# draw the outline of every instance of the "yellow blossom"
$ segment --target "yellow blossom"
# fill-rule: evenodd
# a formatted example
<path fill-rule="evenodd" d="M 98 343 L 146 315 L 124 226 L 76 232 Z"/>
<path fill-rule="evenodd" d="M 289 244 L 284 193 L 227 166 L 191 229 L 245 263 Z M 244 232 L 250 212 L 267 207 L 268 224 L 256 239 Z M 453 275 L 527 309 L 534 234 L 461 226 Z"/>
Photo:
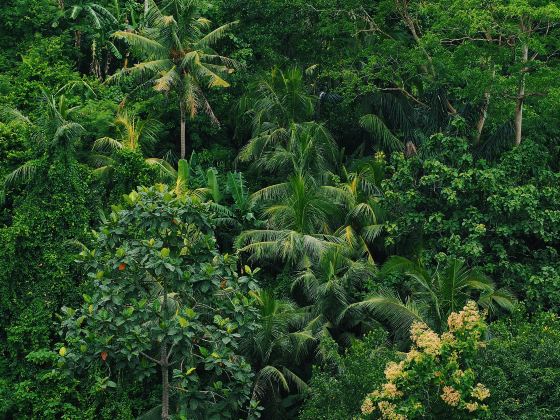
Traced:
<path fill-rule="evenodd" d="M 465 372 L 460 369 L 457 369 L 452 375 L 453 378 L 456 383 L 460 383 L 461 378 L 465 375 Z"/>
<path fill-rule="evenodd" d="M 398 363 L 394 362 L 391 362 L 387 364 L 387 365 L 384 372 L 385 376 L 388 381 L 393 381 L 401 376 L 402 374 L 403 367 L 404 363 L 402 362 Z"/>
<path fill-rule="evenodd" d="M 424 350 L 428 354 L 434 355 L 438 355 L 440 351 L 441 347 L 441 340 L 437 333 L 433 332 L 434 331 L 428 329 L 420 334 L 417 338 L 416 341 L 417 346 Z"/>
<path fill-rule="evenodd" d="M 465 405 L 466 409 L 470 412 L 473 412 L 477 410 L 478 408 L 478 403 L 476 402 L 472 402 L 474 403 L 468 403 Z"/>
<path fill-rule="evenodd" d="M 367 415 L 371 414 L 374 410 L 375 408 L 370 398 L 366 398 L 363 403 L 361 407 L 361 410 L 362 414 Z"/>
<path fill-rule="evenodd" d="M 490 396 L 490 392 L 483 384 L 479 383 L 478 383 L 474 389 L 471 394 L 472 396 L 473 397 L 481 401 L 482 401 Z"/>
<path fill-rule="evenodd" d="M 448 317 L 448 327 L 450 331 L 456 331 L 460 329 L 463 325 L 463 318 L 461 314 L 462 313 L 458 313 L 452 312 Z"/>
<path fill-rule="evenodd" d="M 451 344 L 455 343 L 456 340 L 454 335 L 453 334 L 449 332 L 444 332 L 441 337 L 442 343 Z"/>
<path fill-rule="evenodd" d="M 473 329 L 476 324 L 481 320 L 481 316 L 478 310 L 477 304 L 473 301 L 469 301 L 460 312 L 456 313 L 451 313 L 448 318 L 448 326 L 450 331 L 456 331 L 463 328 L 469 330 Z"/>
<path fill-rule="evenodd" d="M 399 414 L 395 412 L 396 408 L 397 407 L 393 404 L 387 401 L 382 401 L 378 403 L 378 407 L 382 415 L 382 418 L 390 420 L 405 420 L 408 418 L 407 417 L 401 414 Z"/>
<path fill-rule="evenodd" d="M 426 324 L 421 322 L 416 321 L 412 323 L 410 331 L 411 333 L 411 339 L 414 343 L 418 339 L 421 334 L 425 331 L 429 329 L 427 325 Z"/>
<path fill-rule="evenodd" d="M 452 387 L 450 386 L 446 386 L 443 388 L 443 392 L 441 395 L 442 400 L 446 403 L 451 406 L 456 406 L 459 404 L 460 400 L 461 397 L 459 392 Z"/>
<path fill-rule="evenodd" d="M 403 395 L 403 392 L 399 391 L 394 383 L 390 382 L 383 385 L 383 395 L 387 398 L 395 398 L 399 397 Z"/>
<path fill-rule="evenodd" d="M 421 355 L 422 354 L 415 349 L 411 349 L 407 354 L 406 359 L 408 361 L 417 361 L 420 359 Z"/>

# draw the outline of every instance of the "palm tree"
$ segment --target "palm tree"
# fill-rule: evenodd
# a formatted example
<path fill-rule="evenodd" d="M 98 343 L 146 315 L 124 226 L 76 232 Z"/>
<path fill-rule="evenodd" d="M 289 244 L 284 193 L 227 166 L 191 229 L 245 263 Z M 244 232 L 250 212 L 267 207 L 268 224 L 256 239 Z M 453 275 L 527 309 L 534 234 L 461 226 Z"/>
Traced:
<path fill-rule="evenodd" d="M 369 324 L 366 317 L 347 313 L 347 307 L 356 302 L 364 289 L 367 282 L 375 276 L 377 269 L 373 264 L 363 260 L 354 261 L 349 255 L 352 251 L 344 247 L 333 247 L 325 252 L 316 264 L 310 265 L 300 272 L 292 284 L 292 293 L 302 292 L 306 299 L 315 322 L 324 326 L 324 331 L 330 335 L 335 334 L 344 344 L 348 345 L 353 336 L 352 331 L 359 331 L 364 324 Z"/>
<path fill-rule="evenodd" d="M 274 172 L 282 168 L 291 168 L 293 172 L 302 173 L 306 170 L 315 173 L 321 173 L 336 160 L 336 144 L 325 126 L 319 123 L 312 121 L 316 99 L 306 92 L 302 70 L 296 67 L 284 72 L 276 68 L 269 75 L 252 86 L 252 91 L 240 101 L 240 109 L 243 116 L 250 118 L 252 127 L 251 139 L 242 149 L 238 158 L 242 161 L 254 161 L 258 167 Z"/>
<path fill-rule="evenodd" d="M 403 150 L 403 144 L 388 128 L 383 120 L 378 116 L 374 114 L 366 114 L 361 117 L 359 121 L 360 126 L 370 134 L 371 134 L 375 142 L 379 145 L 382 150 L 393 151 Z"/>
<path fill-rule="evenodd" d="M 264 206 L 263 214 L 268 217 L 267 229 L 256 229 L 242 232 L 237 239 L 236 243 L 240 252 L 249 252 L 252 259 L 259 260 L 269 259 L 285 261 L 302 269 L 308 261 L 317 261 L 326 249 L 341 243 L 340 239 L 331 233 L 330 220 L 346 197 L 343 191 L 335 187 L 320 185 L 310 177 L 297 174 L 290 177 L 287 182 L 277 184 L 264 188 L 253 194 L 252 199 Z"/>
<path fill-rule="evenodd" d="M 111 174 L 115 168 L 115 160 L 105 153 L 123 150 L 127 150 L 142 154 L 142 148 L 154 143 L 157 138 L 157 131 L 160 126 L 159 122 L 152 120 L 143 120 L 125 111 L 118 113 L 114 122 L 114 126 L 116 130 L 116 137 L 103 137 L 96 140 L 93 146 L 93 150 L 101 153 L 90 156 L 90 159 L 97 168 L 93 173 L 105 177 Z M 164 179 L 168 179 L 172 177 L 174 172 L 173 168 L 164 159 L 154 158 L 146 158 L 145 161 L 148 165 L 155 166 L 158 170 L 160 178 Z"/>
<path fill-rule="evenodd" d="M 229 83 L 224 80 L 223 76 L 232 72 L 235 66 L 235 61 L 217 54 L 211 47 L 219 41 L 233 24 L 227 24 L 208 32 L 210 21 L 200 16 L 196 2 L 189 0 L 165 0 L 161 8 L 156 5 L 153 0 L 149 0 L 149 6 L 145 19 L 147 25 L 138 32 L 116 31 L 113 37 L 126 41 L 141 61 L 132 67 L 123 69 L 110 78 L 119 81 L 129 75 L 140 87 L 151 85 L 155 91 L 167 94 L 172 92 L 177 95 L 180 109 L 180 157 L 184 158 L 186 154 L 186 118 L 188 113 L 192 119 L 200 111 L 204 112 L 214 123 L 219 124 L 204 93 L 204 87 L 228 87 Z"/>
<path fill-rule="evenodd" d="M 34 158 L 7 175 L 4 181 L 5 188 L 18 183 L 27 183 L 40 177 L 39 170 L 41 159 L 51 160 L 56 159 L 62 159 L 65 163 L 76 157 L 76 143 L 85 130 L 81 124 L 70 120 L 78 107 L 70 107 L 64 95 L 56 97 L 43 91 L 41 96 L 45 106 L 45 112 L 34 122 L 17 110 L 5 108 L 2 113 L 2 119 L 18 120 L 30 127 L 34 151 Z"/>
<path fill-rule="evenodd" d="M 267 131 L 278 130 L 282 128 L 287 128 L 290 124 L 308 121 L 312 119 L 316 102 L 316 98 L 306 92 L 303 72 L 297 67 L 293 67 L 285 72 L 277 68 L 273 68 L 270 73 L 250 86 L 250 92 L 242 98 L 239 105 L 241 113 L 251 119 L 253 130 L 253 138 Z"/>
<path fill-rule="evenodd" d="M 348 245 L 356 251 L 357 256 L 365 256 L 371 261 L 375 260 L 374 252 L 376 248 L 375 242 L 382 232 L 385 215 L 380 202 L 381 196 L 381 183 L 385 177 L 385 162 L 383 154 L 378 154 L 374 159 L 370 158 L 354 162 L 354 172 L 348 172 L 344 166 L 342 170 L 345 181 L 339 187 L 347 192 L 349 199 L 345 223 L 335 231 Z"/>
<path fill-rule="evenodd" d="M 276 299 L 272 292 L 267 291 L 251 292 L 255 300 L 259 313 L 259 325 L 255 333 L 245 338 L 242 343 L 243 352 L 248 356 L 257 372 L 253 392 L 253 398 L 261 401 L 266 398 L 268 402 L 274 404 L 279 400 L 282 391 L 287 392 L 293 391 L 292 385 L 300 393 L 308 387 L 305 383 L 293 370 L 308 354 L 315 342 L 314 332 L 307 327 L 308 315 L 289 301 Z"/>
<path fill-rule="evenodd" d="M 336 159 L 337 149 L 336 144 L 328 130 L 323 124 L 312 122 L 292 123 L 284 133 L 287 137 L 276 145 L 269 144 L 254 156 L 255 166 L 276 174 L 281 173 L 318 176 L 326 174 L 332 167 Z M 254 139 L 246 146 L 258 148 L 258 139 Z M 250 149 L 245 148 L 240 156 L 244 156 Z M 257 150 L 253 148 L 251 155 Z"/>
<path fill-rule="evenodd" d="M 425 323 L 436 331 L 441 332 L 446 329 L 446 321 L 450 313 L 460 310 L 468 300 L 477 299 L 477 304 L 495 314 L 500 309 L 511 311 L 515 303 L 515 298 L 507 289 L 496 289 L 492 281 L 477 270 L 467 268 L 462 261 L 452 258 L 443 269 L 437 268 L 431 272 L 417 263 L 403 257 L 393 256 L 385 263 L 381 270 L 382 276 L 391 273 L 403 273 L 410 281 L 411 294 L 403 301 L 395 291 L 389 289 L 381 288 L 379 292 L 370 296 L 363 301 L 350 305 L 350 310 L 365 310 L 370 311 L 381 320 L 389 324 L 397 334 L 407 334 L 413 321 L 417 320 Z"/>

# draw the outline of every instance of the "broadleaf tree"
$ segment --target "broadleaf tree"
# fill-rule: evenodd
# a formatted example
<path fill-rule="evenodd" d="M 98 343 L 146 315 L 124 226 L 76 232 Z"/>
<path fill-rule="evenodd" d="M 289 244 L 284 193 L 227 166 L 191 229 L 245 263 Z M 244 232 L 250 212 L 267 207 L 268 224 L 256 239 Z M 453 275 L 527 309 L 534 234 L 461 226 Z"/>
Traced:
<path fill-rule="evenodd" d="M 125 377 L 141 381 L 160 372 L 162 394 L 161 419 L 168 419 L 173 413 L 194 416 L 230 413 L 251 409 L 250 404 L 253 374 L 250 366 L 238 350 L 239 339 L 255 329 L 256 314 L 249 292 L 258 288 L 250 274 L 241 276 L 236 272 L 236 259 L 230 255 L 221 255 L 217 250 L 209 206 L 184 195 L 175 195 L 167 186 L 159 185 L 149 188 L 141 187 L 125 197 L 125 205 L 121 208 L 115 207 L 95 235 L 96 241 L 92 248 L 82 250 L 81 257 L 88 268 L 89 290 L 79 308 L 63 307 L 62 342 L 58 347 L 59 363 L 75 372 L 95 365 L 105 368 L 111 381 L 111 372 L 126 371 Z"/>

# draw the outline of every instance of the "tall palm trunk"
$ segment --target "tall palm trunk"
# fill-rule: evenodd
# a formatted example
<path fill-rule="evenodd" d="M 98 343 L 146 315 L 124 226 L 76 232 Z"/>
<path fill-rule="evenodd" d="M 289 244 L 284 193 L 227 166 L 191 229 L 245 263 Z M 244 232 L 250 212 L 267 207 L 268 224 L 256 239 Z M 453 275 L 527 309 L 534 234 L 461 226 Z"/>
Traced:
<path fill-rule="evenodd" d="M 183 101 L 180 101 L 180 159 L 184 159 L 186 155 L 186 114 L 185 105 Z"/>
<path fill-rule="evenodd" d="M 524 65 L 521 71 L 521 75 L 517 95 L 517 100 L 515 110 L 515 118 L 514 122 L 515 134 L 515 146 L 520 145 L 522 138 L 522 132 L 523 110 L 524 103 L 525 97 L 525 89 L 527 68 L 528 56 L 528 46 L 525 42 L 522 46 L 522 56 L 521 58 Z"/>

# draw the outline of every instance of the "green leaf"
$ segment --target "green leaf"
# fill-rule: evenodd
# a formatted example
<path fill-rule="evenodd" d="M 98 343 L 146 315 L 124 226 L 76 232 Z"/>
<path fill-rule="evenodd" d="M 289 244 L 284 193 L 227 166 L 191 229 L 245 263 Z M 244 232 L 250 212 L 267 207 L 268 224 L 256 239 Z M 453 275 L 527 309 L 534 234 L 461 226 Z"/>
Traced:
<path fill-rule="evenodd" d="M 189 324 L 189 321 L 184 318 L 180 316 L 178 316 L 179 323 L 182 328 L 186 328 Z"/>

